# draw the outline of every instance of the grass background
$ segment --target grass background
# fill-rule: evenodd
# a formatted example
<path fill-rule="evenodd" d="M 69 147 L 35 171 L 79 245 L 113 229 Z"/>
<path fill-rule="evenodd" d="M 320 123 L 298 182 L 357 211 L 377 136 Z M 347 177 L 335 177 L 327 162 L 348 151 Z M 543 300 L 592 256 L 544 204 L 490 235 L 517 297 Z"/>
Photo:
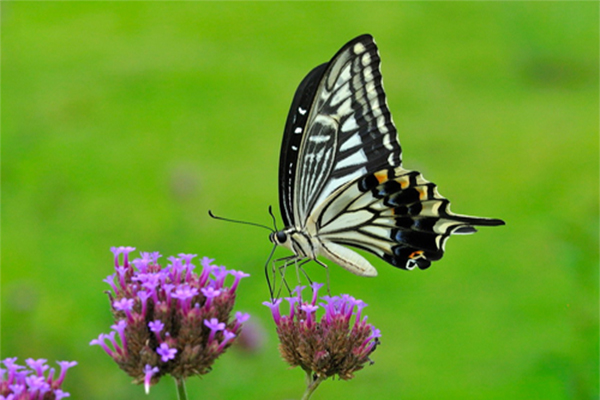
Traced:
<path fill-rule="evenodd" d="M 378 399 L 598 399 L 598 47 L 598 4 L 593 2 L 381 2 L 281 3 L 225 2 L 2 2 L 2 355 L 79 361 L 64 385 L 74 399 L 145 399 L 142 388 L 134 385 L 91 340 L 112 324 L 102 281 L 112 271 L 111 245 L 131 245 L 167 256 L 187 251 L 216 258 L 218 263 L 253 274 L 241 286 L 236 309 L 250 312 L 264 335 L 264 346 L 253 354 L 233 348 L 216 363 L 210 375 L 188 381 L 189 398 L 231 399 L 235 398 L 298 399 L 303 389 L 303 372 L 289 369 L 279 357 L 269 310 L 259 304 L 268 298 L 262 267 L 271 247 L 265 231 L 209 220 L 207 209 L 225 216 L 270 224 L 267 205 L 277 206 L 277 165 L 283 126 L 295 87 L 311 68 L 328 60 L 345 42 L 362 33 L 372 33 L 379 44 L 386 90 L 404 151 L 404 164 L 437 183 L 457 212 L 505 219 L 508 225 L 449 240 L 445 258 L 426 271 L 403 272 L 371 257 L 381 275 L 370 280 L 350 275 L 336 266 L 331 269 L 332 293 L 348 292 L 366 301 L 369 320 L 383 331 L 382 345 L 373 356 L 375 364 L 358 373 L 352 382 L 325 382 L 313 398 Z M 172 382 L 162 380 L 147 398 L 174 398 Z"/>

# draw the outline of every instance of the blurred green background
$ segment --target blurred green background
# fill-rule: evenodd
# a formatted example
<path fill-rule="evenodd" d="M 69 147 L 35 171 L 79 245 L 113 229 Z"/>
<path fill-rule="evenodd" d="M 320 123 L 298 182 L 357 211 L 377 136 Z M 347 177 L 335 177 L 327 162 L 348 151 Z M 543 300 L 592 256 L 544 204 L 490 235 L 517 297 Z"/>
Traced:
<path fill-rule="evenodd" d="M 373 34 L 380 48 L 385 87 L 403 147 L 405 167 L 422 171 L 452 201 L 455 212 L 505 219 L 506 227 L 483 229 L 477 235 L 449 239 L 445 258 L 426 271 L 403 272 L 371 256 L 380 276 L 373 279 L 357 278 L 337 267 L 331 268 L 332 293 L 350 293 L 368 303 L 369 320 L 383 331 L 381 347 L 373 354 L 374 363 L 348 382 L 325 381 L 313 398 L 376 399 L 598 399 L 598 108 L 598 4 L 594 2 L 313 3 L 107 2 L 2 2 L 2 355 L 80 361 L 67 378 L 65 388 L 76 398 L 112 400 L 146 398 L 99 348 L 87 344 L 112 324 L 102 279 L 112 271 L 111 245 L 130 245 L 166 256 L 186 252 L 209 256 L 221 264 L 253 274 L 241 284 L 236 310 L 248 311 L 265 336 L 263 347 L 252 353 L 233 348 L 216 362 L 212 373 L 187 383 L 191 399 L 298 399 L 303 390 L 303 372 L 289 369 L 280 359 L 270 312 L 261 304 L 268 296 L 262 268 L 271 247 L 265 230 L 211 220 L 206 212 L 270 225 L 267 205 L 277 206 L 277 165 L 283 128 L 292 96 L 299 82 L 312 67 L 328 60 L 347 41 L 364 32 Z M 171 381 L 164 379 L 147 398 L 176 398 Z M 320 280 L 318 265 L 308 268 Z"/>

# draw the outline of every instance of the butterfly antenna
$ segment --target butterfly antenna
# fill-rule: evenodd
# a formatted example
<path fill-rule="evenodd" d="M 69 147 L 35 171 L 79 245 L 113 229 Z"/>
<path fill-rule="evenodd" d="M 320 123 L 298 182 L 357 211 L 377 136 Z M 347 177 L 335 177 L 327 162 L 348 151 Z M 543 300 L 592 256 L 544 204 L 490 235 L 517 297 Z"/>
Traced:
<path fill-rule="evenodd" d="M 276 231 L 278 231 L 276 222 L 276 218 L 273 213 L 272 210 L 272 206 L 270 205 L 268 209 L 269 213 L 272 218 L 274 229 Z"/>
<path fill-rule="evenodd" d="M 226 218 L 217 216 L 213 214 L 211 210 L 208 210 L 208 214 L 214 219 L 230 222 L 249 225 L 260 227 L 268 230 L 272 232 L 276 232 L 273 229 L 267 226 L 260 224 L 251 222 L 236 220 Z"/>

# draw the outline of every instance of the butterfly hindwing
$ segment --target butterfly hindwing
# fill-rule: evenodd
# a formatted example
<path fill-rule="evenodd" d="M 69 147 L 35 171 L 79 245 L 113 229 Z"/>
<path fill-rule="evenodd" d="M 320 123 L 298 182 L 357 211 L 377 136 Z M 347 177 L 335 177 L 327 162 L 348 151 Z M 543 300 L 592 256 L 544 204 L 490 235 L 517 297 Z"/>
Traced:
<path fill-rule="evenodd" d="M 369 174 L 351 182 L 334 194 L 318 213 L 319 217 L 315 227 L 321 241 L 325 242 L 329 241 L 362 249 L 371 252 L 391 264 L 402 269 L 425 268 L 443 256 L 445 243 L 450 234 L 467 234 L 476 232 L 474 226 L 481 225 L 493 226 L 504 224 L 501 220 L 465 216 L 452 213 L 449 208 L 449 201 L 438 193 L 436 185 L 424 179 L 419 172 L 406 170 L 399 167 L 394 169 L 388 169 Z"/>

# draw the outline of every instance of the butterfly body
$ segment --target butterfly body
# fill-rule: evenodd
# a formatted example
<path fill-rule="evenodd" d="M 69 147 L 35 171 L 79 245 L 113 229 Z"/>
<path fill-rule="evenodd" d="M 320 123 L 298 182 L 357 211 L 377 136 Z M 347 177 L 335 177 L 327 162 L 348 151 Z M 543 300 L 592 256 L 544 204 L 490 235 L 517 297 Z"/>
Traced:
<path fill-rule="evenodd" d="M 364 257 L 348 247 L 358 248 L 374 254 L 394 266 L 404 269 L 425 268 L 442 257 L 446 240 L 452 234 L 466 234 L 476 232 L 474 225 L 502 225 L 502 220 L 456 215 L 449 210 L 449 201 L 438 193 L 436 185 L 424 179 L 419 172 L 403 169 L 401 159 L 401 148 L 382 85 L 379 53 L 371 35 L 362 35 L 347 43 L 330 61 L 315 68 L 306 76 L 297 89 L 287 119 L 281 151 L 279 177 L 279 201 L 285 228 L 270 235 L 271 241 L 292 251 L 296 261 L 323 257 L 360 276 L 376 276 L 378 271 Z"/>

